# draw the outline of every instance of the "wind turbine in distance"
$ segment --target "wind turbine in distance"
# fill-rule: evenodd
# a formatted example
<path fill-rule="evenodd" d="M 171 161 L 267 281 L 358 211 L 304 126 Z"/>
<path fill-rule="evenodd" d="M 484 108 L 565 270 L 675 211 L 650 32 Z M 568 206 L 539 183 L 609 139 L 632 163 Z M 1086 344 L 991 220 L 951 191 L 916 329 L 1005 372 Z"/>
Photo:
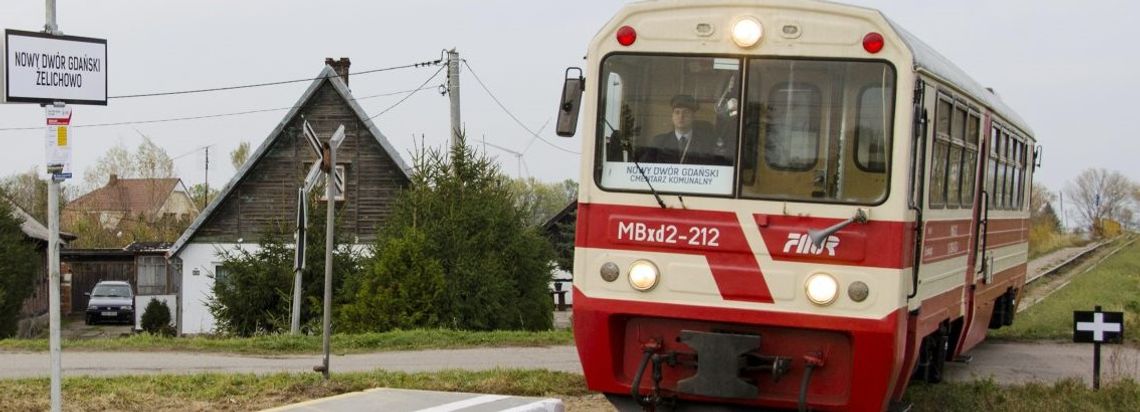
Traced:
<path fill-rule="evenodd" d="M 518 178 L 524 178 L 523 171 L 526 170 L 529 175 L 529 171 L 526 165 L 523 152 L 519 152 L 497 145 L 487 142 L 484 139 L 483 144 L 503 151 L 508 153 L 516 157 L 516 161 L 518 169 Z"/>

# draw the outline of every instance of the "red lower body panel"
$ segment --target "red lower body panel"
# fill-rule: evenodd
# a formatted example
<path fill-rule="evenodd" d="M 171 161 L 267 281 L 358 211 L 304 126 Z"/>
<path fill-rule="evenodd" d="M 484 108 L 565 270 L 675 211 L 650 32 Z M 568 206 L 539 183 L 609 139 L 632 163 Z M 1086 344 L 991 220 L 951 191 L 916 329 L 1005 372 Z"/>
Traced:
<path fill-rule="evenodd" d="M 807 403 L 814 410 L 884 410 L 888 405 L 897 385 L 905 385 L 910 371 L 903 371 L 907 317 L 904 307 L 877 321 L 815 315 L 589 298 L 575 287 L 573 317 L 575 338 L 588 386 L 591 390 L 629 396 L 646 344 L 654 346 L 656 353 L 675 353 L 680 361 L 661 368 L 660 390 L 662 395 L 691 401 L 788 408 L 796 408 L 809 357 L 822 360 L 822 366 L 814 368 L 809 381 Z M 777 377 L 769 370 L 746 369 L 742 372 L 728 372 L 755 386 L 757 395 L 752 398 L 730 398 L 678 393 L 678 381 L 693 378 L 697 373 L 694 349 L 680 340 L 682 330 L 760 337 L 754 355 L 787 359 L 787 369 Z M 650 371 L 645 370 L 639 392 L 647 395 L 651 389 Z"/>

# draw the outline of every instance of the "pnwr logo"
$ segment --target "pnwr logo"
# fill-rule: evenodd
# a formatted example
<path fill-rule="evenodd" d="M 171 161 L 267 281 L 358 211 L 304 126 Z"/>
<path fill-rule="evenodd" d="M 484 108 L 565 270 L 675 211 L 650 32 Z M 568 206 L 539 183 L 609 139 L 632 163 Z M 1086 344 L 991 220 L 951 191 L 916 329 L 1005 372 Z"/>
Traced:
<path fill-rule="evenodd" d="M 829 256 L 836 256 L 836 249 L 841 241 L 838 237 L 833 235 L 828 237 L 820 248 L 813 245 L 809 236 L 805 233 L 788 233 L 788 239 L 783 248 L 783 253 L 792 253 L 806 255 L 821 255 L 825 249 Z"/>

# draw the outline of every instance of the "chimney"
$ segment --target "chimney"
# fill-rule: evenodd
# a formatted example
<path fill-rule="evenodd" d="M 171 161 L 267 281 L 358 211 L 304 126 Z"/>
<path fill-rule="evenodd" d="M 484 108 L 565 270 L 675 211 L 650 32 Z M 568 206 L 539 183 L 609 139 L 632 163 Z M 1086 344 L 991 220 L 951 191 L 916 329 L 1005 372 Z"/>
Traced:
<path fill-rule="evenodd" d="M 343 57 L 338 60 L 334 60 L 333 58 L 325 58 L 325 64 L 332 67 L 345 84 L 347 87 L 349 83 L 349 73 L 350 61 L 348 57 Z"/>
<path fill-rule="evenodd" d="M 109 178 L 108 186 L 111 186 L 116 184 L 118 180 L 119 179 L 117 174 L 111 174 Z"/>

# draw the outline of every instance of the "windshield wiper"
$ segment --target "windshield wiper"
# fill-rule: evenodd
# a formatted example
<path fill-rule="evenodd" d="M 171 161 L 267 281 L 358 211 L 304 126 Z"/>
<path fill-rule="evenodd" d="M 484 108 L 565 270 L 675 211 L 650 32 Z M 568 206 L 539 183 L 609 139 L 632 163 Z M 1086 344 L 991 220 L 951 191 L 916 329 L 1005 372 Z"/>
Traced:
<path fill-rule="evenodd" d="M 667 207 L 660 195 L 655 189 L 637 160 L 633 155 L 632 148 L 627 138 L 623 140 L 622 144 L 630 154 L 630 159 L 634 164 L 638 171 L 645 181 L 660 207 L 664 209 Z"/>

